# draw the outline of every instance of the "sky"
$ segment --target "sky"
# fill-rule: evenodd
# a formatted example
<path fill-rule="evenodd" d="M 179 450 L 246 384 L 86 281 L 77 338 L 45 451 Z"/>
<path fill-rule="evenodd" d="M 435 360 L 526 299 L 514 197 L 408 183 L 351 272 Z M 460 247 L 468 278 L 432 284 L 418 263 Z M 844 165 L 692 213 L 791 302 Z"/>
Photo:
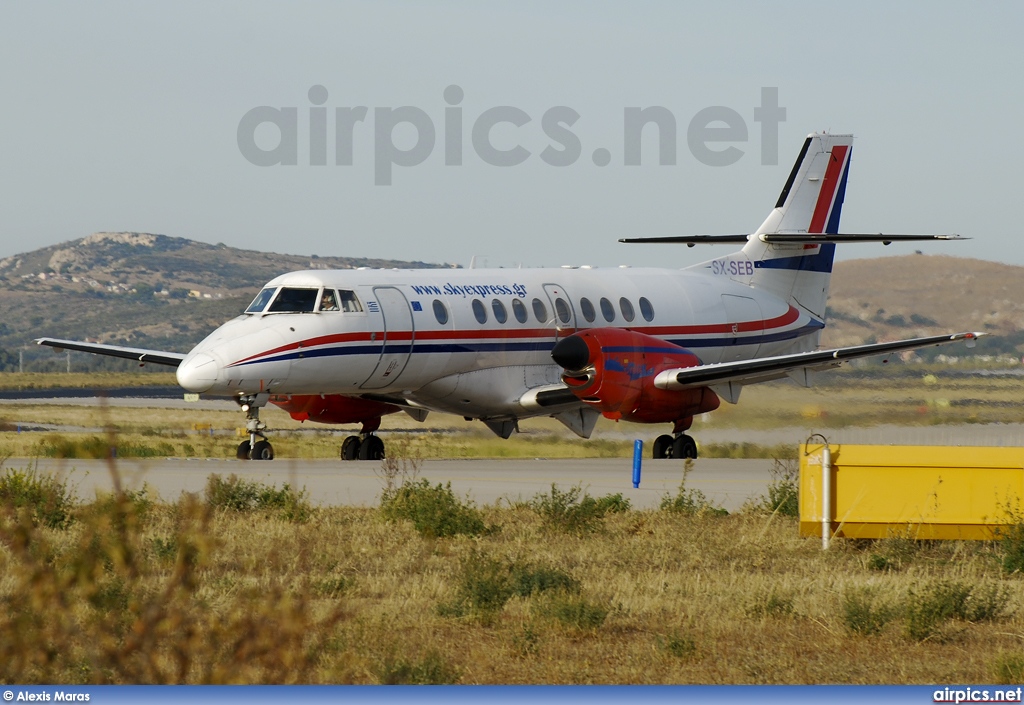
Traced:
<path fill-rule="evenodd" d="M 620 244 L 618 237 L 751 233 L 771 211 L 807 133 L 824 130 L 857 135 L 842 223 L 843 232 L 961 233 L 971 242 L 842 246 L 840 257 L 861 258 L 927 251 L 1024 265 L 1024 249 L 1014 243 L 1024 144 L 1015 130 L 1024 111 L 1024 52 L 1019 48 L 1024 4 L 937 2 L 543 2 L 413 1 L 254 2 L 49 2 L 0 4 L 0 258 L 103 231 L 150 232 L 283 253 L 388 258 L 499 266 L 619 265 L 684 266 L 726 253 L 722 248 Z M 652 124 L 627 138 L 636 110 L 653 108 L 676 127 L 674 144 Z"/>

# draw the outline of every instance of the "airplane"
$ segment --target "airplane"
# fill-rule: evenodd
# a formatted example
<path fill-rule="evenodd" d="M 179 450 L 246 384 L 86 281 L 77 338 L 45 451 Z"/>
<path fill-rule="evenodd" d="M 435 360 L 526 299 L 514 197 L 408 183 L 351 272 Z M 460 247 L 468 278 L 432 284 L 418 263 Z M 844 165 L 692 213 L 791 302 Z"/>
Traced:
<path fill-rule="evenodd" d="M 38 344 L 175 367 L 177 383 L 190 393 L 233 397 L 246 415 L 249 437 L 235 449 L 238 459 L 271 460 L 275 456 L 259 411 L 270 402 L 297 419 L 330 424 L 361 424 L 358 434 L 346 437 L 339 451 L 342 460 L 379 460 L 386 454 L 378 432 L 383 416 L 402 411 L 422 422 L 432 410 L 477 419 L 503 439 L 517 432 L 520 419 L 551 415 L 582 438 L 589 438 L 599 417 L 672 426 L 652 443 L 654 458 L 697 457 L 697 443 L 688 433 L 695 416 L 716 410 L 722 399 L 736 404 L 743 386 L 787 377 L 810 387 L 816 372 L 837 367 L 849 360 L 961 341 L 972 347 L 980 333 L 966 332 L 823 350 L 819 349 L 836 243 L 967 239 L 957 235 L 845 234 L 838 231 L 852 153 L 853 135 L 813 133 L 806 137 L 776 205 L 753 234 L 625 238 L 622 242 L 741 245 L 736 252 L 685 268 L 569 268 L 421 270 L 320 270 L 288 272 L 268 282 L 242 314 L 220 326 L 186 354 L 48 338 L 37 339 Z"/>

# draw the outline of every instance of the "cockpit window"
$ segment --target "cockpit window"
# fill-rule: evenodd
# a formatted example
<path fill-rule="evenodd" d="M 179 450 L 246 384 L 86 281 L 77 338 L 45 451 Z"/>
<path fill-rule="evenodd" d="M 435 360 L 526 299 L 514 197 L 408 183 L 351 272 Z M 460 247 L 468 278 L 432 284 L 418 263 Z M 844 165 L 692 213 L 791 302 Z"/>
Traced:
<path fill-rule="evenodd" d="M 246 308 L 245 313 L 261 313 L 275 293 L 276 288 L 271 287 L 262 289 L 259 293 L 248 307 Z"/>
<path fill-rule="evenodd" d="M 339 290 L 341 310 L 347 313 L 355 313 L 362 312 L 363 308 L 359 300 L 353 291 L 347 290 Z"/>
<path fill-rule="evenodd" d="M 325 289 L 320 301 L 319 310 L 322 312 L 331 312 L 340 310 L 336 293 L 333 289 Z"/>
<path fill-rule="evenodd" d="M 280 290 L 267 312 L 313 312 L 320 289 L 291 288 L 285 287 Z"/>

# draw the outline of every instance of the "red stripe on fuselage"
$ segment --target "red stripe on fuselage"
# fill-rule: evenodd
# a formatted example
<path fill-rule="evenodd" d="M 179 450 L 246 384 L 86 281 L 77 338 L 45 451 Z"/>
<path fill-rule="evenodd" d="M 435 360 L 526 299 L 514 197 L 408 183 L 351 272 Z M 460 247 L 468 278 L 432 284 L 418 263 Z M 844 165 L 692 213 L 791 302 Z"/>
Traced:
<path fill-rule="evenodd" d="M 840 182 L 842 170 L 849 147 L 845 145 L 837 145 L 832 148 L 831 155 L 808 231 L 808 233 L 815 234 L 823 233 L 833 202 L 837 187 Z"/>
<path fill-rule="evenodd" d="M 732 323 L 672 326 L 627 326 L 623 328 L 656 336 L 698 335 L 763 331 L 787 326 L 797 321 L 801 315 L 795 307 L 790 306 L 786 313 L 772 319 Z M 421 341 L 487 339 L 528 339 L 543 338 L 554 339 L 554 331 L 550 329 L 505 329 L 501 330 L 446 330 L 416 331 L 415 338 Z M 300 349 L 333 344 L 371 341 L 371 331 L 321 336 L 290 344 L 256 354 L 233 362 L 230 366 L 238 365 L 260 358 Z M 411 331 L 387 331 L 388 342 L 409 341 L 414 337 Z"/>

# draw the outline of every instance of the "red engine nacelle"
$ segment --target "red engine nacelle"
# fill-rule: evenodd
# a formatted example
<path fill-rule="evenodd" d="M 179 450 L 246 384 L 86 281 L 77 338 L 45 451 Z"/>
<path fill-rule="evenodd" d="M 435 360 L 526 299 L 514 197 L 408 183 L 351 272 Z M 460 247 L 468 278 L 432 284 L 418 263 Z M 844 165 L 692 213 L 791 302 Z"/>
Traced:
<path fill-rule="evenodd" d="M 385 403 L 339 395 L 282 395 L 270 397 L 270 402 L 289 413 L 293 419 L 300 421 L 308 420 L 329 424 L 342 424 L 363 423 L 363 432 L 370 432 L 379 427 L 381 416 L 401 411 L 399 407 Z"/>
<path fill-rule="evenodd" d="M 715 410 L 721 404 L 718 396 L 707 387 L 673 391 L 658 389 L 653 384 L 655 376 L 664 370 L 701 365 L 697 356 L 684 348 L 651 336 L 626 329 L 601 328 L 581 331 L 559 341 L 552 352 L 553 360 L 565 369 L 561 378 L 579 399 L 602 412 L 606 417 L 646 423 L 674 422 L 687 428 L 694 415 Z"/>

